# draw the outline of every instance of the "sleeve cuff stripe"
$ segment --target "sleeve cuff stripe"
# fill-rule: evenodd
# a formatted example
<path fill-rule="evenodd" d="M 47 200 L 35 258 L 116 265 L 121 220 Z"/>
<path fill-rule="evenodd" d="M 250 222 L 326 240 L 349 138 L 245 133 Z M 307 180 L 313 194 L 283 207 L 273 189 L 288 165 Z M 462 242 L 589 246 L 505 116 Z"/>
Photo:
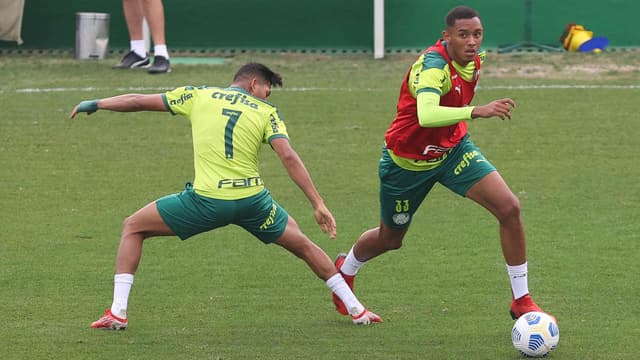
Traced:
<path fill-rule="evenodd" d="M 416 91 L 416 95 L 417 95 L 424 92 L 429 92 L 434 93 L 440 96 L 441 95 L 441 91 L 437 89 L 431 88 L 423 88 Z"/>

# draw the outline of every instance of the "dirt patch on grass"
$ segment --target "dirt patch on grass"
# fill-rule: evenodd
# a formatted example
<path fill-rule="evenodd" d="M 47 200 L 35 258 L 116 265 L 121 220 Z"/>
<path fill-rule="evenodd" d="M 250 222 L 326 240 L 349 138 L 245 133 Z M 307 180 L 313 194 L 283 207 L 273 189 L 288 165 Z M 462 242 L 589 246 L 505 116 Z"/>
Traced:
<path fill-rule="evenodd" d="M 635 51 L 593 54 L 589 53 L 526 53 L 506 54 L 490 53 L 483 69 L 483 74 L 501 78 L 530 78 L 573 80 L 587 80 L 591 81 L 606 80 L 621 80 L 640 81 L 640 60 L 638 56 L 640 52 Z"/>

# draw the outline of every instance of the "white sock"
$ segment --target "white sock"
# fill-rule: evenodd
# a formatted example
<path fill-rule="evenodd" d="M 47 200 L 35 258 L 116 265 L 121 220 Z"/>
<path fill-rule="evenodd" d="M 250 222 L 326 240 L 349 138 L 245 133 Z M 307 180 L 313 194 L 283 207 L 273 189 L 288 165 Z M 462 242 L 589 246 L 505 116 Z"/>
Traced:
<path fill-rule="evenodd" d="M 513 266 L 507 265 L 507 269 L 511 284 L 514 299 L 517 299 L 529 293 L 528 286 L 528 269 L 527 262 L 523 263 L 524 264 Z"/>
<path fill-rule="evenodd" d="M 166 44 L 161 44 L 163 45 L 154 45 L 154 56 L 161 56 L 167 58 L 165 59 L 169 59 L 169 56 Z"/>
<path fill-rule="evenodd" d="M 134 278 L 133 274 L 122 273 L 114 275 L 114 287 L 113 302 L 111 308 L 111 313 L 116 316 L 122 318 L 127 318 L 126 312 L 128 305 L 128 299 Z"/>
<path fill-rule="evenodd" d="M 330 278 L 326 281 L 327 286 L 343 301 L 345 305 L 348 310 L 349 314 L 354 315 L 358 315 L 362 313 L 365 309 L 363 305 L 359 302 L 355 295 L 351 290 L 340 273 L 336 273 L 335 275 Z"/>
<path fill-rule="evenodd" d="M 360 261 L 356 259 L 353 251 L 355 244 L 350 250 L 343 263 L 340 270 L 343 274 L 347 275 L 352 276 L 356 275 L 360 267 L 366 263 Z"/>
<path fill-rule="evenodd" d="M 138 55 L 144 58 L 148 57 L 147 56 L 147 53 L 144 40 L 131 40 L 130 42 L 130 46 L 131 50 L 135 52 Z"/>

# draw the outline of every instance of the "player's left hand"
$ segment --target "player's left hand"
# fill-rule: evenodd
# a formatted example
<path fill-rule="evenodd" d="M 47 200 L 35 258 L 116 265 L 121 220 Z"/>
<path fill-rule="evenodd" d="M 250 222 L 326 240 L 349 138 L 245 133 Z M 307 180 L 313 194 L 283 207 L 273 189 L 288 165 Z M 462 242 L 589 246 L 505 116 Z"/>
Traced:
<path fill-rule="evenodd" d="M 320 204 L 317 208 L 314 209 L 314 215 L 319 226 L 324 233 L 329 233 L 331 239 L 335 239 L 336 235 L 336 224 L 335 219 L 332 214 L 324 204 Z"/>
<path fill-rule="evenodd" d="M 70 115 L 70 118 L 74 118 L 79 112 L 85 112 L 89 115 L 97 111 L 98 109 L 98 100 L 87 100 L 89 101 L 84 101 L 80 102 L 77 106 L 76 105 Z"/>

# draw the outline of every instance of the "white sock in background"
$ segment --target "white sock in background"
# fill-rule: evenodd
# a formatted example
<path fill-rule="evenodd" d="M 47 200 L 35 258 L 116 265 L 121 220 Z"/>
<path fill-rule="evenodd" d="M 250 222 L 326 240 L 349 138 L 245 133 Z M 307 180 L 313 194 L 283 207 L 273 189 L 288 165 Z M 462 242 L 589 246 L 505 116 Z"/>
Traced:
<path fill-rule="evenodd" d="M 167 58 L 165 59 L 169 59 L 169 56 L 166 44 L 161 44 L 163 45 L 154 45 L 154 56 L 161 56 Z"/>
<path fill-rule="evenodd" d="M 130 46 L 131 50 L 141 57 L 146 58 L 147 54 L 144 40 L 131 40 L 130 42 Z"/>

